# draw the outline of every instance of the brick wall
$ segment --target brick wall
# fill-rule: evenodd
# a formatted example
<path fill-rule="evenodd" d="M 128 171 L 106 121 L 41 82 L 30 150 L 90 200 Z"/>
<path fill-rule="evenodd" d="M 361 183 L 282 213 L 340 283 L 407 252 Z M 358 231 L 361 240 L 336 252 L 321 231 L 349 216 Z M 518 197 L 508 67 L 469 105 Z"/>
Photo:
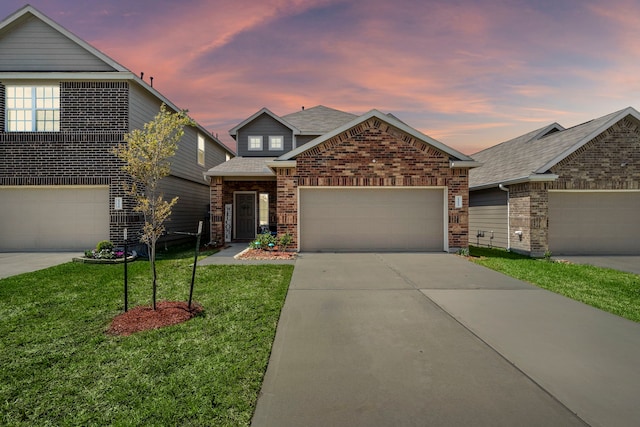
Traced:
<path fill-rule="evenodd" d="M 61 132 L 119 132 L 126 133 L 128 129 L 128 122 L 129 112 L 128 108 L 129 96 L 129 86 L 127 82 L 91 82 L 60 82 L 60 115 L 61 119 L 60 128 Z"/>
<path fill-rule="evenodd" d="M 526 253 L 532 256 L 543 256 L 548 249 L 548 190 L 605 190 L 640 189 L 640 125 L 634 120 L 626 117 L 551 168 L 549 172 L 560 176 L 556 181 L 545 183 L 525 183 L 510 186 L 509 200 L 510 208 L 509 224 L 511 234 L 511 248 L 515 251 Z M 523 232 L 521 241 L 514 233 L 517 229 Z"/>
<path fill-rule="evenodd" d="M 349 130 L 332 138 L 297 157 L 297 165 L 295 169 L 279 169 L 277 174 L 278 182 L 278 222 L 280 232 L 288 232 L 293 235 L 297 244 L 297 186 L 385 186 L 389 187 L 422 186 L 444 186 L 448 187 L 449 221 L 449 245 L 451 249 L 468 247 L 468 169 L 450 169 L 448 155 L 375 118 L 373 118 Z M 459 210 L 454 208 L 455 195 L 463 195 L 463 207 Z"/>
<path fill-rule="evenodd" d="M 124 134 L 128 129 L 128 82 L 61 82 L 61 132 L 4 132 L 0 132 L 0 186 L 39 185 L 45 186 L 60 185 L 108 185 L 110 205 L 110 239 L 117 244 L 122 244 L 122 230 L 127 226 L 130 236 L 136 236 L 139 232 L 143 221 L 140 215 L 133 211 L 134 201 L 126 192 L 125 187 L 131 180 L 121 170 L 122 163 L 112 152 L 117 145 L 124 142 Z M 114 197 L 123 197 L 124 210 L 118 212 L 113 209 Z M 4 127 L 5 101 L 4 86 L 0 85 L 0 101 Z"/>

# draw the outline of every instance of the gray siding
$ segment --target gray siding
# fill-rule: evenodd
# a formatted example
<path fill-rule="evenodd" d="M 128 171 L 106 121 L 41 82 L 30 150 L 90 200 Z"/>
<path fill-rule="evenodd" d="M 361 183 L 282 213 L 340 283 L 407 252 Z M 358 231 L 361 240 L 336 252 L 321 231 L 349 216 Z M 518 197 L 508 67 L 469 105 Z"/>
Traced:
<path fill-rule="evenodd" d="M 12 25 L 11 31 L 4 31 L 0 36 L 0 71 L 114 71 L 113 68 L 77 44 L 38 19 L 32 17 L 23 21 L 21 20 Z"/>
<path fill-rule="evenodd" d="M 508 248 L 508 206 L 507 193 L 498 189 L 483 190 L 470 192 L 469 223 L 469 244 L 477 246 L 482 246 Z M 478 234 L 484 234 L 484 236 L 478 236 Z"/>
<path fill-rule="evenodd" d="M 250 157 L 277 157 L 293 149 L 292 144 L 293 135 L 291 129 L 285 126 L 266 114 L 262 114 L 252 121 L 247 124 L 238 131 L 236 136 L 237 140 L 237 151 L 239 156 Z M 248 150 L 248 136 L 263 136 L 263 151 L 252 151 Z M 272 151 L 268 149 L 269 141 L 269 136 L 284 136 L 284 150 Z"/>
<path fill-rule="evenodd" d="M 299 147 L 311 141 L 319 136 L 320 135 L 299 135 L 297 136 L 296 137 L 296 147 Z"/>
<path fill-rule="evenodd" d="M 204 182 L 203 173 L 215 166 L 226 161 L 226 152 L 208 133 L 202 132 L 196 128 L 186 127 L 184 136 L 178 144 L 178 150 L 172 162 L 172 175 L 200 183 Z M 152 120 L 160 112 L 161 102 L 138 85 L 132 84 L 130 92 L 130 107 L 129 114 L 130 130 L 143 128 L 144 124 Z M 200 166 L 197 161 L 197 137 L 198 133 L 205 137 L 205 166 Z"/>
<path fill-rule="evenodd" d="M 202 184 L 196 183 L 171 176 L 164 179 L 161 187 L 166 200 L 170 200 L 174 197 L 179 196 L 177 204 L 173 207 L 170 219 L 166 224 L 167 236 L 169 240 L 181 239 L 185 236 L 176 235 L 172 235 L 173 232 L 189 232 L 194 233 L 197 231 L 198 221 L 209 221 L 210 198 L 209 187 L 207 183 L 202 180 Z M 205 222 L 203 230 L 206 232 L 210 229 Z M 208 240 L 203 237 L 202 242 L 207 244 Z"/>
<path fill-rule="evenodd" d="M 161 101 L 154 97 L 146 91 L 136 84 L 131 84 L 129 94 L 129 131 L 136 129 L 142 129 L 146 123 L 152 120 L 157 114 L 160 111 Z"/>

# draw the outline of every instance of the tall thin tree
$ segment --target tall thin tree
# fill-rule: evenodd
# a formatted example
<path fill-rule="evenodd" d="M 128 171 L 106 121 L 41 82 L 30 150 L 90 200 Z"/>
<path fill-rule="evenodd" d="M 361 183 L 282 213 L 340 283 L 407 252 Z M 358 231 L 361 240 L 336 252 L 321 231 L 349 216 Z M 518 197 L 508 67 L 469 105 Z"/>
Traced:
<path fill-rule="evenodd" d="M 195 122 L 188 116 L 186 111 L 172 112 L 167 109 L 166 105 L 162 104 L 160 111 L 153 120 L 145 124 L 143 129 L 136 129 L 124 136 L 125 143 L 115 149 L 116 156 L 125 162 L 122 169 L 132 177 L 132 183 L 128 188 L 128 192 L 137 200 L 134 210 L 143 214 L 145 223 L 142 232 L 141 241 L 146 244 L 148 248 L 152 279 L 152 295 L 153 309 L 156 310 L 157 283 L 156 260 L 156 243 L 166 230 L 164 224 L 171 214 L 172 207 L 177 203 L 178 196 L 169 201 L 164 199 L 160 184 L 161 180 L 170 174 L 171 168 L 171 158 L 175 156 L 179 142 L 183 136 L 185 126 L 194 126 Z"/>

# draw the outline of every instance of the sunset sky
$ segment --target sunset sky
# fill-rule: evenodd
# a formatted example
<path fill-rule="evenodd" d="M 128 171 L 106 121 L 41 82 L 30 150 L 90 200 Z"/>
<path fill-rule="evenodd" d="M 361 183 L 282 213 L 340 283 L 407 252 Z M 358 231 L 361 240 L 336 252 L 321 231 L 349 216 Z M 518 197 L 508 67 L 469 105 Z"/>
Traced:
<path fill-rule="evenodd" d="M 154 87 L 227 143 L 231 143 L 228 130 L 264 106 L 280 116 L 320 104 L 361 115 L 373 108 L 392 113 L 420 131 L 468 155 L 492 145 L 557 121 L 566 128 L 629 106 L 640 109 L 640 0 L 196 0 L 30 0 L 31 5 L 132 71 L 154 77 Z M 1 20 L 25 5 L 23 0 L 1 0 L 0 9 Z"/>

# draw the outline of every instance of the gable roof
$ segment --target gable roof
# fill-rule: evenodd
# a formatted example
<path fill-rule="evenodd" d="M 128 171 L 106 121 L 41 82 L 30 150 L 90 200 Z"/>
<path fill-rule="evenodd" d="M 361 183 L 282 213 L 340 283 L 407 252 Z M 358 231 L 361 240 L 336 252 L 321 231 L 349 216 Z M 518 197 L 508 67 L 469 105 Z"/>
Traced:
<path fill-rule="evenodd" d="M 231 177 L 250 176 L 255 177 L 259 176 L 274 177 L 275 175 L 273 171 L 269 168 L 268 163 L 276 159 L 273 157 L 235 157 L 210 169 L 203 174 L 206 176 L 226 176 Z"/>
<path fill-rule="evenodd" d="M 38 19 L 95 57 L 110 67 L 112 70 L 117 71 L 125 72 L 129 70 L 86 42 L 39 11 L 31 5 L 26 5 L 5 19 L 0 24 L 0 38 L 12 30 L 17 26 L 27 22 L 34 17 Z"/>
<path fill-rule="evenodd" d="M 279 157 L 276 161 L 286 161 L 295 159 L 297 156 L 350 129 L 374 117 L 390 125 L 415 138 L 426 143 L 443 152 L 448 154 L 455 160 L 462 162 L 471 162 L 475 164 L 469 164 L 465 167 L 474 166 L 478 166 L 471 157 L 467 156 L 428 136 L 409 126 L 390 115 L 385 114 L 375 109 L 372 110 L 329 132 Z M 464 167 L 461 163 L 460 167 Z"/>
<path fill-rule="evenodd" d="M 278 116 L 265 107 L 264 107 L 252 115 L 248 118 L 244 120 L 233 128 L 229 130 L 229 134 L 233 137 L 237 136 L 237 131 L 263 114 L 269 115 L 271 117 L 275 120 L 292 130 L 294 134 L 300 134 L 300 130 L 289 122 Z"/>
<path fill-rule="evenodd" d="M 567 129 L 555 123 L 471 155 L 484 166 L 470 171 L 470 188 L 477 189 L 495 187 L 501 184 L 518 181 L 554 179 L 555 175 L 549 174 L 551 168 L 584 145 L 622 119 L 630 115 L 640 120 L 640 113 L 631 107 L 624 109 Z"/>
<path fill-rule="evenodd" d="M 321 105 L 286 115 L 282 116 L 282 119 L 299 129 L 301 134 L 312 135 L 321 135 L 339 127 L 355 119 L 357 115 L 334 109 Z"/>
<path fill-rule="evenodd" d="M 0 22 L 0 39 L 21 25 L 33 19 L 37 19 L 75 44 L 107 65 L 110 71 L 64 71 L 46 72 L 36 71 L 32 72 L 16 71 L 0 71 L 0 78 L 7 79 L 43 79 L 41 78 L 68 80 L 83 79 L 94 80 L 103 79 L 124 80 L 131 81 L 176 112 L 182 110 L 167 98 L 131 71 L 45 15 L 30 5 L 26 5 Z M 235 155 L 235 152 L 224 144 L 208 130 L 197 122 L 195 127 L 214 141 L 217 145 L 230 154 Z"/>

